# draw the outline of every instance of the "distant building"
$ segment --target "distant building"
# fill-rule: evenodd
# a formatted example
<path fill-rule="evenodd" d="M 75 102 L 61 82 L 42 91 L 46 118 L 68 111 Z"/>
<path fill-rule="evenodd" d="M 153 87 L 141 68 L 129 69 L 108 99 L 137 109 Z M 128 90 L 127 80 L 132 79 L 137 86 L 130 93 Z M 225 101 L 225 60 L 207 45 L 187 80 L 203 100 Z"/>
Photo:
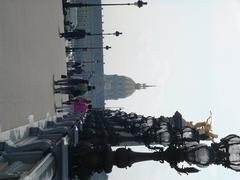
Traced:
<path fill-rule="evenodd" d="M 136 83 L 135 81 L 128 77 L 115 74 L 116 75 L 104 75 L 104 94 L 105 100 L 116 100 L 121 98 L 125 98 L 132 95 L 136 90 L 145 89 L 148 87 L 152 87 L 154 86 L 147 85 L 144 83 L 145 84 Z"/>
<path fill-rule="evenodd" d="M 91 85 L 95 85 L 96 89 L 87 93 L 87 97 L 91 99 L 93 103 L 93 107 L 100 108 L 104 108 L 104 74 L 103 49 L 95 49 L 97 50 L 79 51 L 74 53 L 74 59 L 79 62 L 85 63 L 85 70 L 93 73 L 86 73 L 83 78 L 89 79 Z M 77 29 L 83 29 L 87 32 L 94 33 L 103 33 L 102 22 L 102 6 L 95 6 L 97 7 L 85 8 L 71 8 L 74 14 L 76 10 L 76 21 L 78 22 L 73 21 Z M 78 39 L 72 40 L 72 45 L 75 47 L 103 47 L 103 36 L 88 36 L 83 39 Z M 71 2 L 91 3 L 96 4 L 100 4 L 102 0 L 71 0 Z"/>
<path fill-rule="evenodd" d="M 143 89 L 150 86 L 144 84 L 136 83 L 130 78 L 125 76 L 115 75 L 104 75 L 103 49 L 94 49 L 96 50 L 81 51 L 81 50 L 73 53 L 74 58 L 76 61 L 84 63 L 85 67 L 84 68 L 88 73 L 84 74 L 84 78 L 89 80 L 91 85 L 95 85 L 96 89 L 87 93 L 85 96 L 92 100 L 93 107 L 98 108 L 104 108 L 105 104 L 105 100 L 116 100 L 121 98 L 125 98 L 133 94 L 136 90 Z M 70 19 L 73 23 L 74 27 L 78 29 L 83 29 L 87 32 L 100 34 L 104 32 L 102 26 L 103 28 L 102 13 L 102 7 L 98 6 L 97 7 L 85 8 L 72 8 L 69 13 Z M 71 42 L 72 46 L 77 47 L 103 47 L 103 36 L 88 36 L 83 39 L 76 39 Z M 76 2 L 89 3 L 89 0 L 72 0 L 72 2 Z M 101 4 L 101 0 L 91 0 L 91 3 Z"/>
<path fill-rule="evenodd" d="M 108 180 L 108 175 L 104 172 L 100 172 L 102 173 L 94 173 L 93 176 L 89 179 L 92 180 Z"/>

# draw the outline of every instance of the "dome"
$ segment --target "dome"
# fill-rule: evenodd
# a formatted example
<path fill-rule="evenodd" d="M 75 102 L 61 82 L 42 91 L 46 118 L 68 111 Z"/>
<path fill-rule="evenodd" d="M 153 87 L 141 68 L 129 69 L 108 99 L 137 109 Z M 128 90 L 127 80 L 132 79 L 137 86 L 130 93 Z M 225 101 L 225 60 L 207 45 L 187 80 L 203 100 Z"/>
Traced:
<path fill-rule="evenodd" d="M 104 75 L 104 90 L 105 100 L 115 99 L 114 100 L 121 98 L 125 98 L 132 95 L 136 90 L 140 89 L 144 89 L 149 86 L 145 85 L 147 84 L 142 84 L 134 82 L 134 80 L 126 76 L 116 75 Z"/>

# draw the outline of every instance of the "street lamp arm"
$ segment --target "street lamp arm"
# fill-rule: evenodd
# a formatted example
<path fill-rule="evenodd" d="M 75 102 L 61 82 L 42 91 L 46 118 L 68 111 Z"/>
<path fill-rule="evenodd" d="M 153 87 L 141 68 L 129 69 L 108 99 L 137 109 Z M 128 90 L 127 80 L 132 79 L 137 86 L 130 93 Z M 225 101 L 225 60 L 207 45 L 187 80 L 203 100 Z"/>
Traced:
<path fill-rule="evenodd" d="M 87 7 L 102 6 L 121 6 L 128 5 L 126 6 L 131 5 L 135 5 L 135 3 L 118 3 L 114 4 L 110 3 L 106 4 L 94 4 L 80 3 L 65 3 L 65 6 L 68 7 Z"/>
<path fill-rule="evenodd" d="M 118 36 L 124 33 L 117 31 L 113 33 L 86 33 L 86 35 L 91 36 L 96 36 L 103 35 L 101 36 L 109 35 L 113 35 Z"/>
<path fill-rule="evenodd" d="M 147 2 L 144 2 L 140 0 L 136 1 L 138 2 L 130 3 L 112 3 L 100 4 L 92 3 L 94 4 L 90 3 L 73 3 L 65 2 L 64 5 L 65 8 L 82 7 L 87 7 L 102 6 L 127 6 L 134 5 L 139 7 L 140 8 L 144 6 L 142 5 L 147 5 Z"/>
<path fill-rule="evenodd" d="M 104 46 L 106 47 L 100 46 L 98 47 L 67 47 L 65 48 L 67 52 L 75 51 L 78 50 L 87 51 L 91 49 L 91 50 L 98 49 L 104 49 L 108 50 L 112 47 L 108 46 Z"/>

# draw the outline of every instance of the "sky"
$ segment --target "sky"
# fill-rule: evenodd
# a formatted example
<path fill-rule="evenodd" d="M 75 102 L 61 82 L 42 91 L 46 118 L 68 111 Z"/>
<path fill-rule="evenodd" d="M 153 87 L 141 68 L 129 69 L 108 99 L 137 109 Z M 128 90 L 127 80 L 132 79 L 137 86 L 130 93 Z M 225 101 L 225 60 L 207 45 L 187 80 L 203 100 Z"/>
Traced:
<path fill-rule="evenodd" d="M 239 81 L 240 73 L 239 69 L 240 65 L 240 0 L 148 0 L 148 5 L 140 9 L 136 7 L 105 7 L 103 11 L 104 31 L 109 32 L 117 30 L 124 32 L 121 37 L 104 37 L 104 44 L 112 46 L 112 49 L 104 53 L 105 67 L 104 65 L 105 74 L 116 74 L 125 75 L 130 77 L 137 82 L 157 85 L 157 87 L 135 92 L 132 96 L 120 100 L 107 102 L 107 107 L 122 107 L 125 112 L 134 112 L 145 115 L 151 115 L 157 117 L 161 115 L 167 116 L 171 116 L 178 110 L 183 115 L 184 119 L 196 122 L 206 120 L 212 110 L 213 118 L 213 132 L 219 135 L 220 138 L 232 133 L 240 134 L 239 108 L 240 98 L 240 85 Z M 131 168 L 123 169 L 114 168 L 110 176 L 110 180 L 134 179 L 143 180 L 149 179 L 154 180 L 167 178 L 172 179 L 188 179 L 195 180 L 202 179 L 235 180 L 239 179 L 239 173 L 213 165 L 207 168 L 201 169 L 201 172 L 193 175 L 180 175 L 167 164 L 161 164 L 158 162 L 143 162 L 145 163 L 134 164 Z M 111 2 L 127 2 L 122 0 L 102 0 L 106 3 Z M 142 150 L 144 147 L 138 147 L 133 150 Z"/>

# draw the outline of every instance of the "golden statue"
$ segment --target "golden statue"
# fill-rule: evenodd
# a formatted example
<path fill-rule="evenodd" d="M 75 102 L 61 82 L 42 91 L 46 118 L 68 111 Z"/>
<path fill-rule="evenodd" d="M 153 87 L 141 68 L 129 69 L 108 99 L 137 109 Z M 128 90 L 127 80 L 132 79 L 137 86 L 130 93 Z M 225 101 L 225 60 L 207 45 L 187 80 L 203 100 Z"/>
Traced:
<path fill-rule="evenodd" d="M 207 138 L 206 140 L 210 140 L 214 141 L 214 138 L 218 138 L 218 135 L 214 134 L 212 131 L 212 120 L 211 122 L 212 114 L 210 110 L 210 115 L 207 119 L 207 120 L 203 122 L 199 122 L 194 125 L 192 121 L 190 121 L 186 122 L 186 126 L 192 128 L 193 128 L 198 131 L 198 132 L 200 135 L 204 135 L 208 137 Z"/>

